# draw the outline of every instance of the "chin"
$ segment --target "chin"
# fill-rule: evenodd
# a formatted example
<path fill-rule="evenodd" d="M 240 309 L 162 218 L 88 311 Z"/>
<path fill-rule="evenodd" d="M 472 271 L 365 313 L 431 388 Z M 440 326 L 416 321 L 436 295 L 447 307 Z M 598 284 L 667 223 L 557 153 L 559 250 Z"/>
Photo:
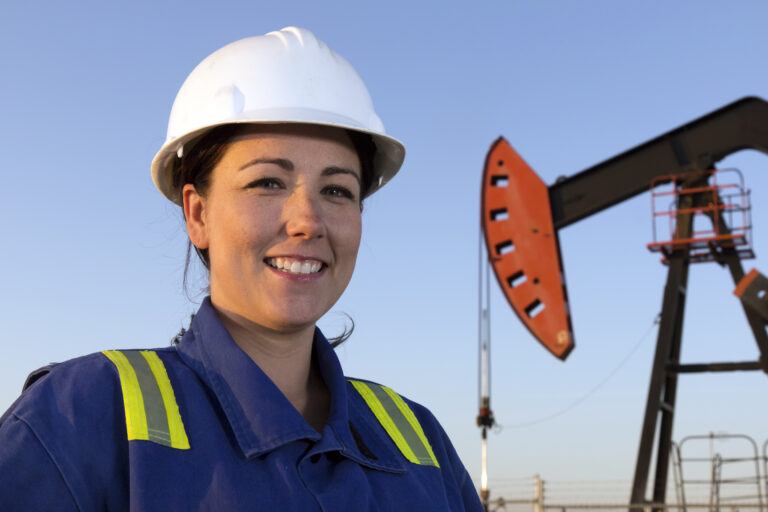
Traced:
<path fill-rule="evenodd" d="M 310 312 L 296 313 L 289 315 L 276 315 L 270 323 L 279 331 L 294 331 L 303 329 L 309 327 L 313 327 L 325 312 L 314 311 Z"/>

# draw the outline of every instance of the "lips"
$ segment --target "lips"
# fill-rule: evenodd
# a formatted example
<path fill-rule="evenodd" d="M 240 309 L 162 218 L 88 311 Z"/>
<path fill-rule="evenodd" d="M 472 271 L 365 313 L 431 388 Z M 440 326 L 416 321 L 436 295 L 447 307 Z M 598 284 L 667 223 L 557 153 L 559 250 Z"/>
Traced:
<path fill-rule="evenodd" d="M 311 259 L 305 259 L 286 257 L 273 257 L 271 258 L 266 258 L 265 262 L 272 267 L 280 271 L 287 273 L 305 275 L 319 273 L 325 265 L 322 261 Z"/>

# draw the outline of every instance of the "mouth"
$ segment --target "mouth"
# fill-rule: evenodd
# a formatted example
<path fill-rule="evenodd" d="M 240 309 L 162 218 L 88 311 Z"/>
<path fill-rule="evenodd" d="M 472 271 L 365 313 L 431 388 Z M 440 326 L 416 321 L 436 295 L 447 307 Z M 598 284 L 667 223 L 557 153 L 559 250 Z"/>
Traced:
<path fill-rule="evenodd" d="M 275 257 L 271 258 L 267 258 L 264 260 L 266 264 L 279 271 L 290 274 L 300 275 L 317 274 L 326 266 L 322 261 L 311 259 L 304 259 L 284 257 Z"/>

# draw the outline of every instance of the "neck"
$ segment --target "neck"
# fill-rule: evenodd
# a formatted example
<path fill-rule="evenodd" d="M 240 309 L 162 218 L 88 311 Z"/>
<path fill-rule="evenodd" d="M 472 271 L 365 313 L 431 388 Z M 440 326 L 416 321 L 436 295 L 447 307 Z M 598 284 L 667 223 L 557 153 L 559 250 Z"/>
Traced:
<path fill-rule="evenodd" d="M 214 303 L 214 308 L 222 322 L 236 343 L 261 369 L 272 381 L 310 425 L 320 432 L 326 421 L 330 405 L 329 393 L 312 356 L 312 350 L 315 327 L 311 326 L 294 331 L 284 332 L 263 327 L 234 312 L 219 308 Z"/>

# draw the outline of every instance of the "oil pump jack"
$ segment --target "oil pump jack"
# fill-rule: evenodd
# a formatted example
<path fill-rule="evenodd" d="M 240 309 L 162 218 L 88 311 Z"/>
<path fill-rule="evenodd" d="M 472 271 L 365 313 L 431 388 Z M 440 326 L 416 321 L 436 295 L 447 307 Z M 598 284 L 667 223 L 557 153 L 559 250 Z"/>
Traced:
<path fill-rule="evenodd" d="M 512 308 L 533 336 L 554 355 L 564 361 L 575 345 L 558 234 L 559 230 L 649 190 L 654 199 L 666 197 L 673 206 L 653 213 L 670 221 L 670 239 L 648 243 L 648 249 L 662 253 L 668 272 L 644 418 L 642 426 L 630 504 L 650 503 L 646 498 L 653 447 L 658 434 L 651 503 L 664 504 L 678 375 L 683 373 L 758 370 L 768 373 L 768 279 L 755 269 L 745 276 L 741 260 L 752 257 L 748 195 L 739 186 L 718 184 L 715 164 L 730 154 L 743 149 L 755 149 L 768 154 L 768 102 L 756 97 L 746 97 L 569 177 L 561 178 L 548 187 L 502 136 L 493 143 L 486 158 L 482 186 L 481 219 L 487 257 L 498 283 Z M 680 355 L 687 280 L 690 263 L 713 261 L 729 270 L 759 352 L 758 361 L 681 364 Z M 490 407 L 490 388 L 487 382 L 482 388 L 478 424 L 483 430 L 484 455 L 486 431 L 494 422 Z M 488 380 L 488 328 L 484 326 L 481 307 L 480 334 L 481 382 Z M 712 230 L 694 230 L 695 218 L 709 218 Z M 487 508 L 488 495 L 484 472 L 482 493 Z"/>

